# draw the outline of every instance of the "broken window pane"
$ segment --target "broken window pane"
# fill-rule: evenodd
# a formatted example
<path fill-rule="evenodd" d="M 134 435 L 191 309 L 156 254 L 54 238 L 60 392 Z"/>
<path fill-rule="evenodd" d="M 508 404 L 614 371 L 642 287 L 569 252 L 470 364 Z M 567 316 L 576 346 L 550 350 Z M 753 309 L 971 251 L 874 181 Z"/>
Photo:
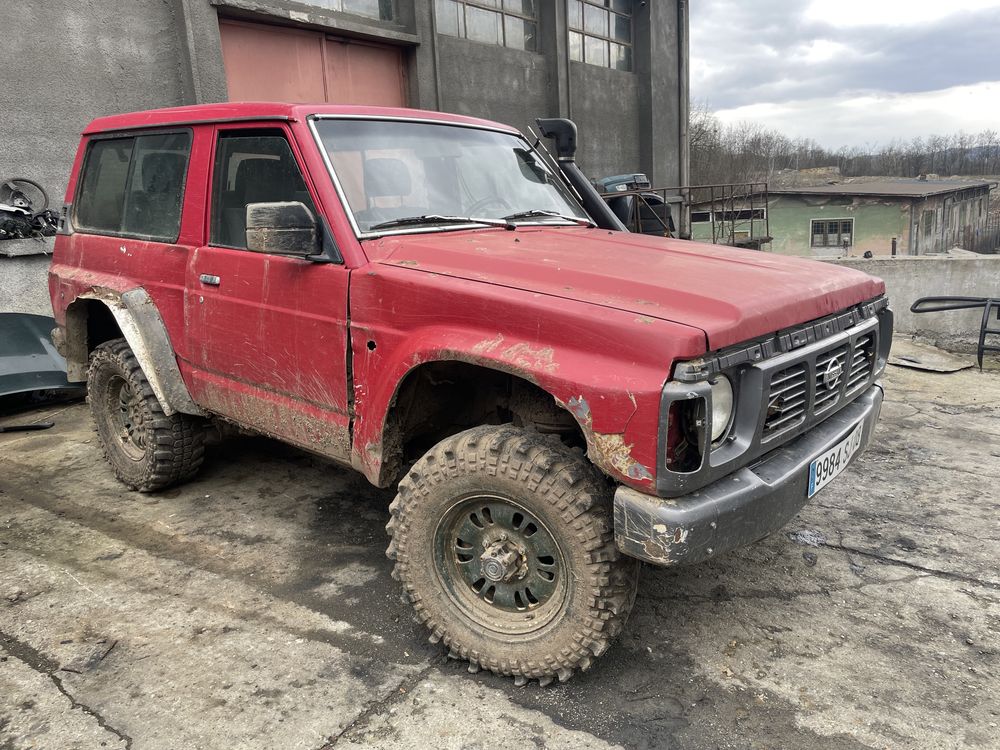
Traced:
<path fill-rule="evenodd" d="M 505 30 L 505 36 L 506 46 L 512 48 L 533 51 L 536 49 L 536 32 L 535 23 L 512 16 L 504 16 Z"/>
<path fill-rule="evenodd" d="M 632 70 L 631 47 L 623 45 L 611 43 L 610 47 L 611 53 L 611 67 L 619 70 L 628 71 Z"/>
<path fill-rule="evenodd" d="M 631 43 L 631 18 L 619 15 L 614 15 L 612 25 L 612 38 L 618 41 L 627 43 Z"/>

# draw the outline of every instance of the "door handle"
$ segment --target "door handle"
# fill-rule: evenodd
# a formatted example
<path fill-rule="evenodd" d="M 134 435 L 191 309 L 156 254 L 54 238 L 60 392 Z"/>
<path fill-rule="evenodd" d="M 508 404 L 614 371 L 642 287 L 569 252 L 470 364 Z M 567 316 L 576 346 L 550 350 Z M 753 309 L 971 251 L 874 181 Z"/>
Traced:
<path fill-rule="evenodd" d="M 201 274 L 199 277 L 200 282 L 207 285 L 219 286 L 221 283 L 221 279 L 219 276 L 207 274 Z"/>

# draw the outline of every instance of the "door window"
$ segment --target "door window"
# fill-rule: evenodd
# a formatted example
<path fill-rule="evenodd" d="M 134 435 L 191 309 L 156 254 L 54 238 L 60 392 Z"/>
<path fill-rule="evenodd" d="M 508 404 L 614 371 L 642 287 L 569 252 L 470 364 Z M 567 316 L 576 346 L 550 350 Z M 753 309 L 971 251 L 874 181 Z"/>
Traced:
<path fill-rule="evenodd" d="M 185 178 L 191 147 L 191 133 L 180 132 L 94 140 L 88 148 L 76 202 L 75 223 L 77 228 L 86 232 L 175 243 L 179 235 Z"/>
<path fill-rule="evenodd" d="M 287 140 L 280 131 L 238 131 L 219 134 L 213 175 L 212 212 L 210 239 L 212 245 L 246 249 L 246 205 L 253 203 L 298 201 L 306 205 L 315 215 L 316 211 L 301 173 Z"/>

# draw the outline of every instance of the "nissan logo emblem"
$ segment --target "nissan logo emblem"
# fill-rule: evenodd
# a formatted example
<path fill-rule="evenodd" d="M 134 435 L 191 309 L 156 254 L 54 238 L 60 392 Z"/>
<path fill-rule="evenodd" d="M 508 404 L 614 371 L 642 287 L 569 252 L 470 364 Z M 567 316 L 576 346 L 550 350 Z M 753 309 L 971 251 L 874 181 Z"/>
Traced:
<path fill-rule="evenodd" d="M 829 390 L 833 390 L 838 384 L 843 373 L 843 369 L 838 357 L 834 358 L 828 365 L 822 377 L 824 386 Z"/>

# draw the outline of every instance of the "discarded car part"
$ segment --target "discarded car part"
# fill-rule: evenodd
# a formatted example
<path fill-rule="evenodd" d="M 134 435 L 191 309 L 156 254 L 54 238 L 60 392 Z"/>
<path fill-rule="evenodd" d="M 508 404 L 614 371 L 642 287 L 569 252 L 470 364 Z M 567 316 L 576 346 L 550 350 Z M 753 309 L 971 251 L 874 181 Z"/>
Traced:
<path fill-rule="evenodd" d="M 600 228 L 616 231 L 627 231 L 626 227 L 610 209 L 590 182 L 581 171 L 575 161 L 577 129 L 573 121 L 563 118 L 540 118 L 536 120 L 542 136 L 555 140 L 557 162 L 558 166 L 566 178 L 576 191 L 581 199 L 583 206 Z"/>
<path fill-rule="evenodd" d="M 402 584 L 432 642 L 442 641 L 455 657 L 469 660 L 474 669 L 483 668 L 519 680 L 566 681 L 576 669 L 586 670 L 621 630 L 634 601 L 638 576 L 637 562 L 617 553 L 607 513 L 608 490 L 584 457 L 540 435 L 509 426 L 485 426 L 457 434 L 431 449 L 400 483 L 387 529 L 392 539 L 386 555 L 395 561 L 394 575 Z"/>
<path fill-rule="evenodd" d="M 30 213 L 37 213 L 47 210 L 49 201 L 47 194 L 38 182 L 25 178 L 11 178 L 4 180 L 0 180 L 0 204 L 7 204 L 17 208 L 25 210 Z"/>
<path fill-rule="evenodd" d="M 42 391 L 78 391 L 81 384 L 70 382 L 67 377 L 66 362 L 50 341 L 50 333 L 55 323 L 52 317 L 23 313 L 0 313 L 0 396 Z"/>
<path fill-rule="evenodd" d="M 916 313 L 942 312 L 960 310 L 983 309 L 977 345 L 977 361 L 979 368 L 983 369 L 984 356 L 986 352 L 1000 352 L 1000 345 L 986 344 L 987 336 L 1000 336 L 1000 328 L 989 328 L 991 314 L 996 310 L 996 320 L 1000 323 L 1000 297 L 989 298 L 983 297 L 949 296 L 930 296 L 917 299 L 911 306 L 910 311 Z"/>
<path fill-rule="evenodd" d="M 18 239 L 35 238 L 54 235 L 58 224 L 58 218 L 53 212 L 48 210 L 48 196 L 39 184 L 26 178 L 13 178 L 0 181 L 0 239 Z"/>
<path fill-rule="evenodd" d="M 18 425 L 0 426 L 0 433 L 24 432 L 33 431 L 39 431 L 53 428 L 55 423 L 50 421 L 30 424 Z"/>
<path fill-rule="evenodd" d="M 145 492 L 161 489 L 193 477 L 201 466 L 204 454 L 203 440 L 204 428 L 197 419 L 182 413 L 166 415 L 125 339 L 116 339 L 99 345 L 92 355 L 88 380 L 88 398 L 105 457 L 120 480 L 132 489 Z"/>

